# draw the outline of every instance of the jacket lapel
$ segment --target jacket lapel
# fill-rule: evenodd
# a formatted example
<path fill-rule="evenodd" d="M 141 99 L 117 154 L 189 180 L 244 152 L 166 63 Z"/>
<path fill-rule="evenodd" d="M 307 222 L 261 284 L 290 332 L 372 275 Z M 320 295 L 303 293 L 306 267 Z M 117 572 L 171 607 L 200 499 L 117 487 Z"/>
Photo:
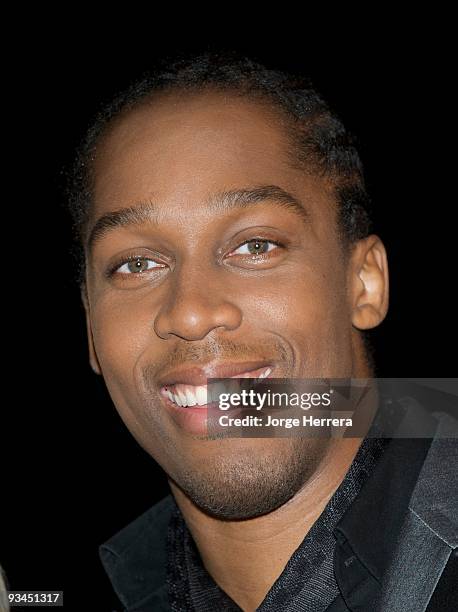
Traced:
<path fill-rule="evenodd" d="M 383 610 L 399 609 L 405 612 L 418 612 L 439 610 L 434 603 L 434 596 L 430 607 L 427 607 L 448 562 L 453 560 L 454 551 L 458 551 L 458 500 L 456 494 L 458 490 L 458 476 L 456 468 L 458 461 L 458 428 L 457 421 L 447 414 L 443 412 L 438 418 L 439 424 L 409 504 L 396 552 L 385 578 L 381 606 Z"/>
<path fill-rule="evenodd" d="M 377 465 L 371 478 L 366 483 L 363 489 L 334 531 L 337 541 L 334 559 L 334 570 L 338 585 L 348 609 L 356 612 L 371 610 L 381 594 L 382 580 L 396 546 L 411 495 L 432 439 L 392 439 Z"/>

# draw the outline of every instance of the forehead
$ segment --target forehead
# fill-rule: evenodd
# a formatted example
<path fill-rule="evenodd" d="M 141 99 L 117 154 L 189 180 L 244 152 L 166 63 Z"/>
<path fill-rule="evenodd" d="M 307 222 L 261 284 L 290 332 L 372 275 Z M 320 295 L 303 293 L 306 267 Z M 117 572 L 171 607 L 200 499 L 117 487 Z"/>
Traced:
<path fill-rule="evenodd" d="M 163 203 L 166 208 L 174 202 L 191 203 L 204 200 L 213 193 L 226 189 L 259 184 L 275 184 L 296 193 L 303 199 L 322 199 L 329 204 L 331 198 L 331 188 L 324 179 L 293 167 L 290 161 L 290 144 L 287 138 L 284 117 L 264 104 L 222 92 L 207 92 L 196 94 L 165 94 L 117 119 L 103 138 L 97 150 L 94 164 L 95 174 L 93 218 L 121 207 L 150 199 Z"/>

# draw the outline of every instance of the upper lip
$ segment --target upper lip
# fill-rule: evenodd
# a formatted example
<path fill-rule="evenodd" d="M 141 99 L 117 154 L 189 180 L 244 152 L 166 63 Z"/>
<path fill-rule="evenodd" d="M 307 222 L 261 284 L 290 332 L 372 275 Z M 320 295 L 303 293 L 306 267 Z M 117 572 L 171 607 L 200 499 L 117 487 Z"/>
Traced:
<path fill-rule="evenodd" d="M 196 386 L 207 385 L 207 378 L 229 378 L 243 373 L 261 368 L 272 367 L 272 363 L 267 361 L 246 361 L 242 362 L 211 363 L 200 366 L 194 366 L 172 370 L 159 378 L 159 386 L 166 386 L 176 384 L 187 384 Z"/>

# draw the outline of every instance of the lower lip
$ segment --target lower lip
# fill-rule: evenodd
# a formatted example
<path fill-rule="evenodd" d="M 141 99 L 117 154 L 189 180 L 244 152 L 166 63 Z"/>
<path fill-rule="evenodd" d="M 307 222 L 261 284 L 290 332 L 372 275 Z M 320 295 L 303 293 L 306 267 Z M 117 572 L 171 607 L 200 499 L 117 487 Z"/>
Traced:
<path fill-rule="evenodd" d="M 180 407 L 160 392 L 160 396 L 165 407 L 168 411 L 175 423 L 181 428 L 187 432 L 194 435 L 205 435 L 208 433 L 207 424 L 208 413 L 214 410 L 218 407 L 218 403 L 214 402 L 202 406 L 184 407 Z M 272 375 L 271 371 L 266 378 L 268 378 Z M 265 366 L 261 369 L 265 370 L 267 366 Z M 259 377 L 255 373 L 254 378 Z M 273 366 L 269 367 L 273 370 Z M 232 377 L 237 379 L 237 376 Z M 253 373 L 259 371 L 255 370 Z"/>

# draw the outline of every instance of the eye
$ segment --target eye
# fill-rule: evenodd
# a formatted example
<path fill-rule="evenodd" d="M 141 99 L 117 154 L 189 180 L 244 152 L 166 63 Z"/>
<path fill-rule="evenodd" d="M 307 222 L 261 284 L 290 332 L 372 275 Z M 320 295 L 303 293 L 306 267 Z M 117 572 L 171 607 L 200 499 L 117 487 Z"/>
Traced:
<path fill-rule="evenodd" d="M 254 256 L 259 255 L 263 255 L 273 250 L 278 246 L 282 246 L 281 243 L 275 241 L 264 239 L 251 239 L 245 242 L 236 249 L 230 253 L 230 256 L 237 255 L 249 255 Z"/>
<path fill-rule="evenodd" d="M 120 265 L 118 264 L 113 268 L 112 273 L 117 274 L 130 275 L 142 273 L 150 270 L 154 268 L 162 268 L 166 266 L 159 263 L 152 259 L 144 257 L 136 256 L 131 258 Z"/>

